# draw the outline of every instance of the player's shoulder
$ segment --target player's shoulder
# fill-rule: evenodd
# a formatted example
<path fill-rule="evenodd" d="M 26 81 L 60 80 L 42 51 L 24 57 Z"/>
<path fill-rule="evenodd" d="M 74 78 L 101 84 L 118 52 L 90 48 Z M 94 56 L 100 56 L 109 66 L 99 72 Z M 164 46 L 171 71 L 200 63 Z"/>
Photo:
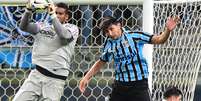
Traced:
<path fill-rule="evenodd" d="M 63 25 L 71 32 L 75 34 L 79 34 L 79 30 L 78 26 L 73 24 L 67 23 Z"/>
<path fill-rule="evenodd" d="M 73 24 L 68 23 L 67 22 L 64 26 L 71 29 L 78 29 L 78 26 Z"/>
<path fill-rule="evenodd" d="M 139 31 L 134 30 L 136 31 L 134 31 L 127 28 L 122 27 L 123 32 L 127 34 L 145 34 L 147 32 Z"/>
<path fill-rule="evenodd" d="M 127 34 L 133 34 L 138 33 L 138 32 L 130 30 L 130 29 L 122 27 L 123 32 Z"/>
<path fill-rule="evenodd" d="M 144 34 L 148 34 L 146 32 L 140 31 L 127 31 L 127 34 L 136 35 L 137 34 L 139 35 Z"/>
<path fill-rule="evenodd" d="M 135 34 L 133 33 L 138 34 L 145 34 L 145 32 L 141 31 L 134 31 L 132 32 L 130 33 L 133 34 L 131 33 Z"/>
<path fill-rule="evenodd" d="M 77 26 L 73 24 L 67 23 L 63 25 L 73 34 L 71 35 L 78 37 L 79 33 L 79 29 L 78 26 Z"/>

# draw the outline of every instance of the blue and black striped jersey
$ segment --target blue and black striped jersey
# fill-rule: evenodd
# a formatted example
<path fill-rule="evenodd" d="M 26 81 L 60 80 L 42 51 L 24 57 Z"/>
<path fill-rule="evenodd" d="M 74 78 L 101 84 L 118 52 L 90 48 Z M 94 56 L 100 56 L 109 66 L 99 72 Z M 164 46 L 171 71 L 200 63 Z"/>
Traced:
<path fill-rule="evenodd" d="M 113 58 L 114 62 L 115 74 L 115 79 L 118 81 L 122 81 L 126 82 L 133 81 L 141 80 L 145 78 L 148 78 L 148 66 L 147 62 L 143 56 L 142 51 L 144 44 L 150 43 L 151 41 L 152 35 L 149 34 L 144 32 L 132 32 L 128 31 L 123 28 L 123 32 L 122 36 L 117 39 L 114 40 L 110 38 L 107 39 L 105 43 L 103 48 L 103 52 L 100 57 L 100 60 L 107 62 L 111 61 Z"/>

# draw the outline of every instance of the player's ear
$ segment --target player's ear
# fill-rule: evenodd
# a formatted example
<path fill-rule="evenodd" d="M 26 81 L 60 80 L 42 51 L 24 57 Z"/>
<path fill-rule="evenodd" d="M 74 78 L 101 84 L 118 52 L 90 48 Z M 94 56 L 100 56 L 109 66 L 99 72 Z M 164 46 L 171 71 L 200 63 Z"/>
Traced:
<path fill-rule="evenodd" d="M 69 15 L 67 14 L 65 14 L 65 20 L 68 21 L 69 17 Z"/>
<path fill-rule="evenodd" d="M 122 27 L 122 25 L 119 21 L 116 25 L 120 28 Z"/>

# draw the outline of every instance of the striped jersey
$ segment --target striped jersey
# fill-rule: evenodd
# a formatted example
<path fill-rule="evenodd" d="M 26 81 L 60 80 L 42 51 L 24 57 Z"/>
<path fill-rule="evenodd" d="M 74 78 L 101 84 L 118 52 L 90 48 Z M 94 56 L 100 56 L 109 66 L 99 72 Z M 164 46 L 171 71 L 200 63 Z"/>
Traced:
<path fill-rule="evenodd" d="M 133 32 L 126 30 L 123 27 L 123 33 L 118 39 L 114 39 L 108 38 L 105 43 L 103 48 L 103 52 L 100 57 L 100 60 L 107 62 L 111 61 L 112 59 L 114 60 L 115 76 L 115 80 L 120 81 L 127 82 L 141 80 L 147 78 L 148 78 L 148 65 L 146 60 L 143 56 L 142 51 L 144 44 L 151 43 L 152 34 L 151 36 L 150 34 L 143 32 Z"/>

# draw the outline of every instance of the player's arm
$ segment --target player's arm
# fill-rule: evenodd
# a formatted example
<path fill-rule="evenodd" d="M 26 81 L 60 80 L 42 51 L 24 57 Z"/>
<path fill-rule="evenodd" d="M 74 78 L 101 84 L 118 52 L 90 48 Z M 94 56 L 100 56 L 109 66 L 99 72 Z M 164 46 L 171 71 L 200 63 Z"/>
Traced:
<path fill-rule="evenodd" d="M 94 76 L 101 68 L 102 66 L 103 68 L 103 65 L 107 64 L 105 63 L 111 61 L 113 58 L 113 53 L 108 51 L 110 48 L 111 50 L 111 45 L 112 45 L 110 41 L 108 40 L 106 40 L 105 44 L 104 42 L 103 53 L 101 55 L 99 60 L 95 62 L 95 63 L 87 73 L 81 80 L 80 83 L 79 88 L 82 93 L 85 91 L 85 88 L 88 83 L 90 80 L 90 78 Z"/>
<path fill-rule="evenodd" d="M 101 67 L 104 67 L 102 66 L 106 64 L 107 63 L 103 61 L 99 59 L 99 60 L 95 62 L 95 63 L 90 69 L 87 73 L 81 80 L 79 86 L 79 88 L 82 93 L 84 92 L 87 85 L 91 78 L 92 77 L 99 71 L 100 71 Z"/>
<path fill-rule="evenodd" d="M 62 25 L 59 20 L 59 19 L 55 17 L 52 19 L 52 23 L 54 27 L 56 32 L 60 38 L 69 39 L 73 38 L 72 33 L 69 31 L 71 30 L 69 30 L 63 26 Z M 67 33 L 69 34 L 66 34 Z"/>
<path fill-rule="evenodd" d="M 173 31 L 176 26 L 178 21 L 179 21 L 179 17 L 176 17 L 172 18 L 168 18 L 167 23 L 166 21 L 166 26 L 163 32 L 161 33 L 159 34 L 161 35 L 154 35 L 151 40 L 151 43 L 154 44 L 160 44 L 165 43 L 165 42 L 168 38 L 170 36 L 170 32 Z"/>
<path fill-rule="evenodd" d="M 32 23 L 31 23 L 30 19 L 32 15 L 32 5 L 30 1 L 26 6 L 26 10 L 22 18 L 21 17 L 21 21 L 19 27 L 22 31 L 28 32 L 32 34 L 35 34 L 39 32 L 39 28 L 38 24 Z"/>
<path fill-rule="evenodd" d="M 71 30 L 69 30 L 63 26 L 62 25 L 59 20 L 59 19 L 55 17 L 55 18 L 52 19 L 52 23 L 54 27 L 56 32 L 61 39 L 69 39 L 73 38 L 73 36 L 71 32 L 69 31 Z"/>

